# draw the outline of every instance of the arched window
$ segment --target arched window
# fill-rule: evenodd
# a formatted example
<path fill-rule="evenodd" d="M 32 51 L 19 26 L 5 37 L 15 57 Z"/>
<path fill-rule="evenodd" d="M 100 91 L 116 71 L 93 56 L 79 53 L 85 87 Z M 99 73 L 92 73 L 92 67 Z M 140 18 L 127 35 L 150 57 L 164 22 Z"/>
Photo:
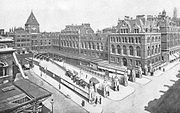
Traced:
<path fill-rule="evenodd" d="M 139 46 L 136 47 L 137 55 L 137 56 L 141 56 L 141 50 Z"/>
<path fill-rule="evenodd" d="M 84 42 L 85 50 L 87 47 L 87 46 L 86 42 Z"/>
<path fill-rule="evenodd" d="M 77 43 L 76 42 L 76 47 L 79 48 L 79 44 Z"/>
<path fill-rule="evenodd" d="M 83 49 L 84 47 L 84 43 L 82 41 L 81 46 Z"/>
<path fill-rule="evenodd" d="M 138 39 L 139 38 L 135 37 L 136 43 L 138 43 Z"/>
<path fill-rule="evenodd" d="M 159 44 L 158 53 L 160 53 L 161 47 Z"/>
<path fill-rule="evenodd" d="M 152 50 L 151 53 L 153 56 L 154 52 L 154 46 L 152 46 Z"/>
<path fill-rule="evenodd" d="M 127 37 L 125 37 L 125 41 L 127 44 Z"/>
<path fill-rule="evenodd" d="M 114 45 L 111 45 L 112 53 L 115 53 L 115 49 Z"/>
<path fill-rule="evenodd" d="M 91 49 L 91 43 L 89 41 L 89 49 Z"/>
<path fill-rule="evenodd" d="M 72 47 L 72 44 L 70 40 L 70 47 Z"/>
<path fill-rule="evenodd" d="M 100 49 L 99 44 L 98 42 L 97 44 L 97 50 L 99 50 Z"/>
<path fill-rule="evenodd" d="M 129 38 L 129 43 L 131 43 L 131 37 L 127 37 Z"/>
<path fill-rule="evenodd" d="M 127 66 L 127 59 L 125 58 L 123 58 L 123 65 L 126 66 Z"/>
<path fill-rule="evenodd" d="M 116 36 L 116 41 L 119 42 L 119 38 L 117 37 Z"/>
<path fill-rule="evenodd" d="M 134 39 L 135 38 L 131 37 L 132 43 L 134 43 Z"/>
<path fill-rule="evenodd" d="M 120 54 L 121 54 L 121 48 L 118 44 L 117 46 L 117 53 Z"/>
<path fill-rule="evenodd" d="M 122 42 L 124 42 L 125 41 L 123 36 L 122 38 Z"/>
<path fill-rule="evenodd" d="M 155 55 L 158 51 L 158 46 L 156 44 L 155 53 Z"/>
<path fill-rule="evenodd" d="M 101 50 L 105 49 L 103 47 L 103 43 L 101 43 Z"/>
<path fill-rule="evenodd" d="M 133 56 L 134 55 L 134 51 L 132 46 L 129 46 L 130 54 L 131 55 Z"/>
<path fill-rule="evenodd" d="M 147 37 L 147 43 L 151 42 L 150 41 L 150 37 Z"/>
<path fill-rule="evenodd" d="M 127 49 L 125 45 L 123 45 L 123 54 L 127 55 Z"/>
<path fill-rule="evenodd" d="M 92 43 L 92 48 L 95 49 L 95 46 L 93 42 Z"/>
<path fill-rule="evenodd" d="M 69 42 L 67 40 L 67 45 L 69 48 Z"/>
<path fill-rule="evenodd" d="M 72 47 L 75 48 L 75 44 L 76 43 L 72 42 Z"/>
<path fill-rule="evenodd" d="M 154 37 L 152 37 L 152 42 L 154 42 Z"/>
<path fill-rule="evenodd" d="M 141 37 L 138 37 L 139 43 L 141 43 Z"/>
<path fill-rule="evenodd" d="M 119 42 L 121 42 L 121 37 L 119 37 Z"/>
<path fill-rule="evenodd" d="M 113 42 L 115 42 L 115 37 L 113 37 Z"/>

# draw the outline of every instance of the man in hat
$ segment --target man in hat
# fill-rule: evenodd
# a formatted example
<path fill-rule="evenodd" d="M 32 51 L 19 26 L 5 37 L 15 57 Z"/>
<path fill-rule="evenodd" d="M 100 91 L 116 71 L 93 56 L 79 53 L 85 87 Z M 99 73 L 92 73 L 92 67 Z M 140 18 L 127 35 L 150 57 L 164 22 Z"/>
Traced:
<path fill-rule="evenodd" d="M 132 77 L 131 75 L 132 79 L 131 78 L 132 82 L 135 82 L 136 78 L 136 73 L 134 68 L 133 68 L 131 73 Z"/>
<path fill-rule="evenodd" d="M 153 68 L 151 62 L 150 65 L 150 75 L 153 76 Z"/>
<path fill-rule="evenodd" d="M 142 69 L 140 65 L 138 68 L 139 78 L 142 78 Z"/>
<path fill-rule="evenodd" d="M 146 64 L 145 64 L 144 68 L 144 72 L 147 77 L 148 74 L 148 68 Z"/>
<path fill-rule="evenodd" d="M 124 85 L 127 86 L 128 85 L 128 81 L 127 70 L 124 72 Z"/>

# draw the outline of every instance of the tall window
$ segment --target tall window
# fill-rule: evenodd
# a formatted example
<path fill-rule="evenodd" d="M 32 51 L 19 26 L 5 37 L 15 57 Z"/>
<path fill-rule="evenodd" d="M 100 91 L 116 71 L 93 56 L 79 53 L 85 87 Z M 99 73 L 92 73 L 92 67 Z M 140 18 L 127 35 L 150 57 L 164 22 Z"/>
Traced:
<path fill-rule="evenodd" d="M 82 43 L 81 47 L 84 48 L 84 43 L 82 41 L 81 45 Z"/>
<path fill-rule="evenodd" d="M 148 45 L 148 57 L 150 54 L 150 47 Z"/>
<path fill-rule="evenodd" d="M 160 53 L 161 47 L 159 44 L 158 52 Z"/>
<path fill-rule="evenodd" d="M 101 43 L 101 50 L 105 49 L 103 47 L 103 43 Z"/>
<path fill-rule="evenodd" d="M 139 46 L 136 47 L 137 55 L 137 56 L 141 56 L 141 50 Z"/>
<path fill-rule="evenodd" d="M 151 42 L 150 41 L 150 37 L 147 37 L 147 43 Z"/>
<path fill-rule="evenodd" d="M 141 37 L 138 37 L 139 43 L 141 43 Z"/>
<path fill-rule="evenodd" d="M 119 42 L 121 42 L 121 37 L 119 37 Z"/>
<path fill-rule="evenodd" d="M 117 53 L 120 54 L 121 54 L 121 48 L 118 44 L 117 46 Z"/>
<path fill-rule="evenodd" d="M 117 37 L 116 36 L 116 41 L 119 42 L 119 38 Z"/>
<path fill-rule="evenodd" d="M 134 43 L 134 39 L 135 38 L 131 37 L 132 43 Z"/>
<path fill-rule="evenodd" d="M 125 37 L 125 41 L 127 44 L 127 37 Z"/>
<path fill-rule="evenodd" d="M 138 38 L 136 36 L 135 41 L 136 39 L 136 43 L 138 43 Z"/>
<path fill-rule="evenodd" d="M 154 52 L 154 46 L 152 46 L 152 50 L 151 53 L 153 56 Z"/>
<path fill-rule="evenodd" d="M 97 50 L 101 49 L 99 47 L 99 43 L 97 43 Z"/>
<path fill-rule="evenodd" d="M 155 53 L 155 55 L 158 51 L 158 48 L 156 44 Z"/>
<path fill-rule="evenodd" d="M 133 56 L 134 54 L 133 47 L 131 46 L 129 46 L 130 54 L 131 55 Z"/>
<path fill-rule="evenodd" d="M 114 45 L 111 45 L 112 53 L 115 53 L 115 49 Z"/>
<path fill-rule="evenodd" d="M 131 43 L 131 37 L 129 37 L 129 43 Z"/>
<path fill-rule="evenodd" d="M 123 54 L 127 55 L 127 49 L 125 45 L 123 45 Z"/>
<path fill-rule="evenodd" d="M 91 49 L 91 43 L 89 41 L 89 49 Z"/>
<path fill-rule="evenodd" d="M 95 49 L 95 46 L 93 42 L 92 44 L 92 48 Z"/>
<path fill-rule="evenodd" d="M 113 42 L 115 42 L 115 37 L 113 37 Z"/>

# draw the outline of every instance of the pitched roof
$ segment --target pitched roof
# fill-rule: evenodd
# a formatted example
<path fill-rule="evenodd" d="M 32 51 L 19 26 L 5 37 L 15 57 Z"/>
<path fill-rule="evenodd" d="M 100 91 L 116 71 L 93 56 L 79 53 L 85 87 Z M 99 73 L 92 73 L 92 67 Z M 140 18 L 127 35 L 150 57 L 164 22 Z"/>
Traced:
<path fill-rule="evenodd" d="M 39 24 L 34 15 L 32 11 L 28 19 L 27 20 L 26 24 L 24 25 L 39 25 Z"/>

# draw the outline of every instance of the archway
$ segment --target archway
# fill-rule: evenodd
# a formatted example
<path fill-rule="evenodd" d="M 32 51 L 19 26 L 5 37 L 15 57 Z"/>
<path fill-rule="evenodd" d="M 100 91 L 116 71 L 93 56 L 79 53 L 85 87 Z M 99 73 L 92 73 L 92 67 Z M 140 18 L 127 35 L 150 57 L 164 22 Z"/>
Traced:
<path fill-rule="evenodd" d="M 127 66 L 127 59 L 125 58 L 123 58 L 123 65 L 126 66 Z"/>

